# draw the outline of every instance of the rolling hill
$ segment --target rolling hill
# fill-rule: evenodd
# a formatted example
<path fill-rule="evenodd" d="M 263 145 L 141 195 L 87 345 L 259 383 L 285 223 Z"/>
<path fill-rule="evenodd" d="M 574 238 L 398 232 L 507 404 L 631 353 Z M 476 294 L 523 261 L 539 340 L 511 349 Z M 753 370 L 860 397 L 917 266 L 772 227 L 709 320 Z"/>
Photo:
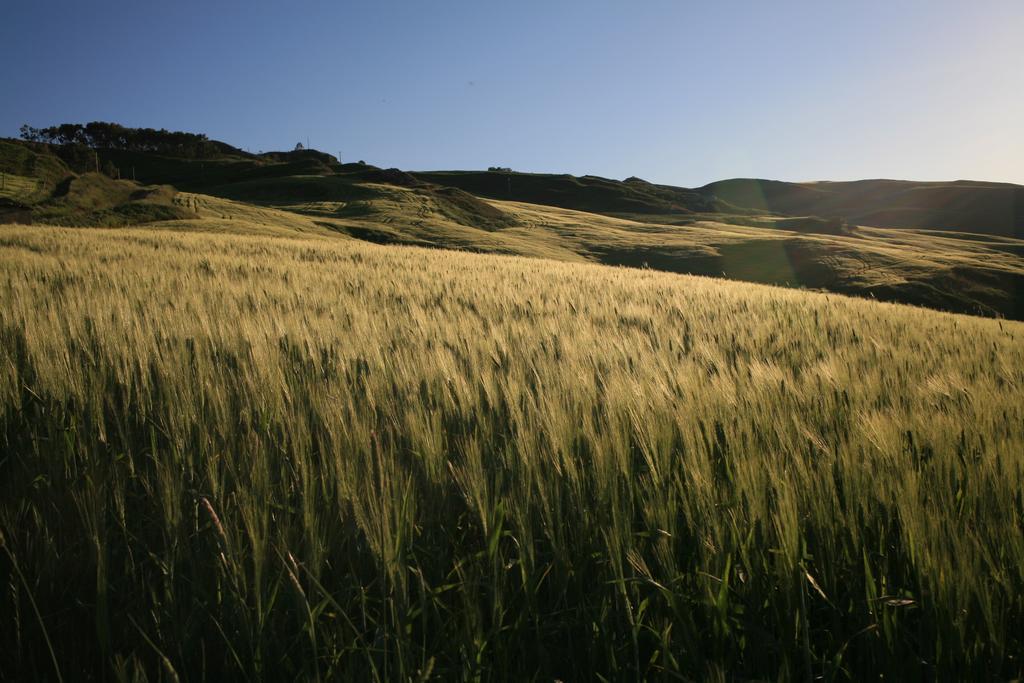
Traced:
<path fill-rule="evenodd" d="M 438 171 L 413 173 L 416 178 L 436 184 L 456 187 L 479 196 L 493 199 L 547 205 L 601 214 L 624 216 L 689 216 L 696 213 L 744 213 L 741 209 L 716 200 L 706 194 L 683 188 L 653 184 L 636 177 L 621 181 L 587 175 L 581 176 L 521 173 L 510 171 Z"/>
<path fill-rule="evenodd" d="M 127 150 L 97 149 L 85 168 L 102 166 L 131 182 L 71 168 L 77 159 L 62 147 L 0 140 L 0 169 L 12 175 L 9 196 L 32 204 L 37 222 L 64 225 L 192 224 L 210 230 L 269 230 L 267 215 L 285 225 L 302 225 L 304 231 L 352 237 L 382 244 L 402 244 L 644 268 L 822 290 L 965 313 L 1024 319 L 1024 241 L 1020 235 L 1022 187 L 989 183 L 915 183 L 899 181 L 794 184 L 771 181 L 729 180 L 693 190 L 649 183 L 637 178 L 618 181 L 599 177 L 518 173 L 506 170 L 409 173 L 362 164 L 341 164 L 333 156 L 312 150 L 252 155 L 223 144 L 214 158 L 192 158 Z"/>
<path fill-rule="evenodd" d="M 867 180 L 848 182 L 789 183 L 754 179 L 732 179 L 712 183 L 698 189 L 701 194 L 714 196 L 722 201 L 756 210 L 789 215 L 810 215 L 841 218 L 851 223 L 881 227 L 945 230 L 1024 238 L 1024 187 L 1012 184 L 969 181 L 941 182 L 918 182 L 887 180 Z"/>

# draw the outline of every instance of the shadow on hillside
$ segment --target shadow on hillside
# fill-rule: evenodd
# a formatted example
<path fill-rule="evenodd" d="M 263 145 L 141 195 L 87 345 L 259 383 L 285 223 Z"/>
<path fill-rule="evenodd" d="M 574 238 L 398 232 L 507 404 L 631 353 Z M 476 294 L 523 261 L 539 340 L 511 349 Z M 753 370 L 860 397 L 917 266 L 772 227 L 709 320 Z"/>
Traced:
<path fill-rule="evenodd" d="M 809 250 L 802 247 L 798 240 L 756 240 L 719 246 L 717 250 L 651 246 L 625 250 L 603 251 L 597 248 L 593 252 L 599 262 L 610 265 L 644 268 L 687 274 L 733 279 L 765 284 L 818 288 L 835 286 L 837 275 L 830 267 L 816 260 Z"/>
<path fill-rule="evenodd" d="M 849 255 L 816 241 L 796 238 L 773 240 L 758 240 L 718 246 L 717 250 L 654 246 L 610 250 L 592 249 L 591 253 L 601 264 L 632 267 L 774 285 L 829 291 L 841 294 L 927 307 L 957 313 L 1024 319 L 1024 275 L 999 270 L 960 266 L 932 271 L 918 276 L 881 284 L 841 268 L 840 262 Z"/>

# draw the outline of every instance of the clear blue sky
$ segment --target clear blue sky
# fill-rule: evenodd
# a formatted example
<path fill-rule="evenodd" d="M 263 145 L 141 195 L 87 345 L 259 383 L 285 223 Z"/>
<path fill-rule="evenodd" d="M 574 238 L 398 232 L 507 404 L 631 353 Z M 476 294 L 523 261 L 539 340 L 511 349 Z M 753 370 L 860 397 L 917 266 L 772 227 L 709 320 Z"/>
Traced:
<path fill-rule="evenodd" d="M 268 2 L 219 0 L 163 2 L 5 0 L 0 29 L 3 86 L 0 101 L 0 135 L 15 136 L 22 122 L 38 126 L 94 120 L 201 132 L 252 151 L 291 148 L 299 141 L 353 160 L 414 170 L 511 166 L 517 170 L 642 177 L 658 182 L 694 186 L 725 177 L 749 176 L 796 180 L 878 177 L 921 179 L 969 178 L 1024 183 L 1024 0 L 888 0 L 792 2 L 673 2 L 653 0 L 546 0 Z"/>

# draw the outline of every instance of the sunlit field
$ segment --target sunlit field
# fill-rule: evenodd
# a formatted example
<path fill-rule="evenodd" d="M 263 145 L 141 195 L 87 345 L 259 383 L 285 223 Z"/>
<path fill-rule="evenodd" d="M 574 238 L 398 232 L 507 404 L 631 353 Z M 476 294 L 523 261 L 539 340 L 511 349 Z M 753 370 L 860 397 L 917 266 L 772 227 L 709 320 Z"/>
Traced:
<path fill-rule="evenodd" d="M 254 237 L 162 231 L 3 227 L 0 241 L 0 678 L 84 680 L 385 680 L 862 679 L 879 674 L 902 680 L 1015 678 L 1024 670 L 1024 325 L 823 294 L 623 268 L 375 245 L 332 238 Z"/>

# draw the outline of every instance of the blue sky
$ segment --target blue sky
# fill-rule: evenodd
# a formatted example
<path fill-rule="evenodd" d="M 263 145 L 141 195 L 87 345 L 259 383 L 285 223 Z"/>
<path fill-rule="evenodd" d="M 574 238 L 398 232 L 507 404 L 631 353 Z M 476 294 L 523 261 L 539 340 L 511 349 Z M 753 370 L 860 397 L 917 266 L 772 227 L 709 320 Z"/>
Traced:
<path fill-rule="evenodd" d="M 38 126 L 95 120 L 200 132 L 250 150 L 290 149 L 299 141 L 352 160 L 416 170 L 509 166 L 523 171 L 585 173 L 617 178 L 636 175 L 658 182 L 692 186 L 736 175 L 806 181 L 880 177 L 934 180 L 965 178 L 1024 183 L 1024 4 L 1021 0 L 837 2 L 508 1 L 237 2 L 225 0 L 158 2 L 6 0 L 0 29 L 4 87 L 0 108 L 0 135 L 15 136 L 22 122 Z"/>

